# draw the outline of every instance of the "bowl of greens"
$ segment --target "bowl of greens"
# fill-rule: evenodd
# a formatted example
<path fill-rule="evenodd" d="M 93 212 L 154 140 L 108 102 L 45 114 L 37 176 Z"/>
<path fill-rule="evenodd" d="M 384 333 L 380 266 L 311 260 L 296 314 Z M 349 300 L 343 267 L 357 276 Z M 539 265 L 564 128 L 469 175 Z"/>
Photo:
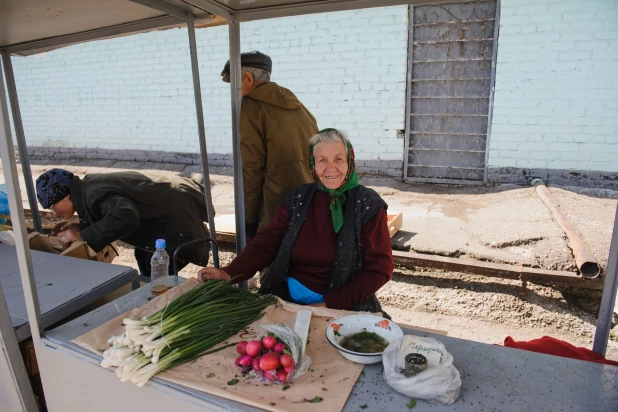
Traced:
<path fill-rule="evenodd" d="M 326 337 L 330 344 L 340 351 L 342 356 L 354 362 L 364 364 L 371 364 L 380 362 L 382 359 L 382 354 L 391 341 L 403 336 L 403 332 L 399 326 L 390 320 L 370 314 L 357 314 L 341 317 L 330 322 L 326 329 Z"/>

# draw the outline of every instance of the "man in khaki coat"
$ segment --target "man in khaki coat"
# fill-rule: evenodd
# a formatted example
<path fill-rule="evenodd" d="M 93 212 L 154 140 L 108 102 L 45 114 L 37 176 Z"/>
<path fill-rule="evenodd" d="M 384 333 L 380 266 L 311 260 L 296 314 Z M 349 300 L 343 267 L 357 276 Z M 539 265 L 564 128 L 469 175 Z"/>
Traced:
<path fill-rule="evenodd" d="M 308 140 L 319 131 L 315 118 L 291 91 L 270 81 L 272 62 L 270 57 L 257 51 L 241 53 L 242 79 L 242 102 L 240 118 L 240 146 L 243 164 L 246 230 L 248 236 L 252 236 L 259 230 L 263 229 L 275 215 L 285 195 L 300 185 L 313 181 L 308 165 Z M 230 82 L 229 60 L 221 73 L 223 82 Z"/>

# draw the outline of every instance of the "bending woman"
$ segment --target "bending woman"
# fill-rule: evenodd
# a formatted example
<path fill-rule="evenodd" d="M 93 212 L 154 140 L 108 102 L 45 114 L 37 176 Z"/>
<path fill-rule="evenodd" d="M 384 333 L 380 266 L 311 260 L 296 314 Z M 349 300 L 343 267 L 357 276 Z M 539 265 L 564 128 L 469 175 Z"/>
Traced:
<path fill-rule="evenodd" d="M 286 196 L 275 217 L 228 266 L 222 269 L 204 268 L 198 274 L 198 281 L 209 279 L 231 280 L 233 284 L 250 279 L 257 271 L 270 266 L 268 274 L 263 278 L 260 293 L 272 293 L 287 301 L 337 309 L 378 312 L 382 310 L 375 294 L 392 276 L 394 266 L 386 213 L 387 205 L 376 192 L 359 184 L 354 161 L 354 151 L 348 139 L 336 129 L 326 129 L 312 137 L 309 143 L 309 164 L 315 183 L 302 185 Z"/>

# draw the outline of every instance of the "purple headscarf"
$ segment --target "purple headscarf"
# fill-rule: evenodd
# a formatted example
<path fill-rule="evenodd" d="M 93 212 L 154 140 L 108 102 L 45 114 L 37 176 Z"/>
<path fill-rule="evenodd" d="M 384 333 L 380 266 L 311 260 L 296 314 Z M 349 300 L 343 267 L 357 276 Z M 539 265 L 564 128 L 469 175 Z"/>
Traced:
<path fill-rule="evenodd" d="M 71 182 L 74 176 L 71 172 L 63 169 L 50 169 L 38 177 L 36 181 L 37 198 L 44 209 L 48 209 L 55 204 L 70 194 L 70 190 Z"/>

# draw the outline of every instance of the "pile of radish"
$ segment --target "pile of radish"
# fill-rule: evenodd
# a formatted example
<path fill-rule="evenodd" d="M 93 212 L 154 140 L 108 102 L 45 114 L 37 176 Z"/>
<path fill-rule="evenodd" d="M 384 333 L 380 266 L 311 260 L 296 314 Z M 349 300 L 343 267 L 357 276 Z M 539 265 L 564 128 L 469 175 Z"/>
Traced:
<path fill-rule="evenodd" d="M 296 367 L 296 363 L 289 347 L 284 343 L 280 341 L 272 334 L 268 334 L 260 340 L 244 341 L 239 342 L 236 346 L 236 351 L 240 355 L 236 360 L 236 365 L 241 367 L 243 374 L 251 372 L 257 376 L 261 376 L 270 382 L 285 383 L 290 379 Z"/>

